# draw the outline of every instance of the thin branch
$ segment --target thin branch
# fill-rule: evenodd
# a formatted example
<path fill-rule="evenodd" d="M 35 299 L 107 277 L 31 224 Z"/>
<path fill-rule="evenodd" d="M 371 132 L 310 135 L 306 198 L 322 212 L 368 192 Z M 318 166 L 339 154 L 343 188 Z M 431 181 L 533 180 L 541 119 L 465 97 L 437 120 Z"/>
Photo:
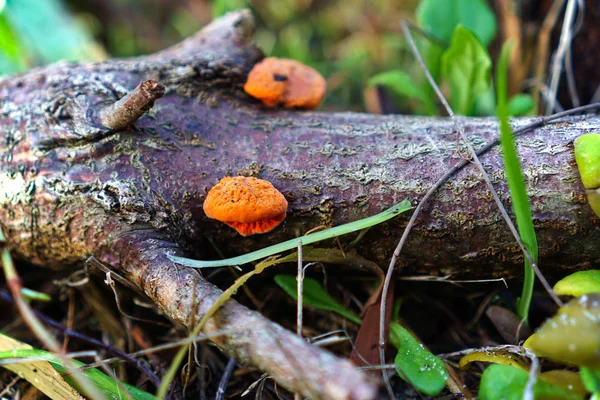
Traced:
<path fill-rule="evenodd" d="M 237 364 L 235 358 L 230 358 L 227 364 L 220 381 L 215 399 L 218 400 L 223 400 L 225 397 L 225 393 L 227 385 L 232 374 Z"/>
<path fill-rule="evenodd" d="M 554 108 L 554 104 L 556 97 L 559 82 L 567 47 L 570 46 L 572 38 L 572 27 L 576 9 L 576 4 L 577 0 L 569 0 L 566 9 L 558 48 L 553 61 L 551 81 L 549 87 L 550 91 L 549 96 L 549 101 L 546 108 L 546 114 L 551 113 Z"/>
<path fill-rule="evenodd" d="M 298 259 L 297 264 L 297 314 L 297 335 L 302 338 L 303 320 L 303 282 L 304 278 L 303 261 L 303 248 L 302 241 L 298 239 L 297 256 Z"/>
<path fill-rule="evenodd" d="M 543 22 L 538 34 L 536 49 L 536 59 L 534 69 L 534 78 L 535 86 L 531 93 L 539 112 L 541 112 L 541 107 L 539 107 L 539 100 L 542 85 L 545 80 L 545 74 L 547 66 L 551 35 L 552 30 L 557 22 L 561 10 L 564 4 L 565 0 L 554 0 L 554 1 Z"/>
<path fill-rule="evenodd" d="M 136 121 L 153 107 L 155 101 L 163 96 L 166 88 L 161 84 L 151 80 L 147 80 L 140 83 L 136 88 L 119 100 L 105 107 L 98 112 L 99 118 L 99 122 L 105 127 L 112 130 L 117 130 L 125 128 Z"/>

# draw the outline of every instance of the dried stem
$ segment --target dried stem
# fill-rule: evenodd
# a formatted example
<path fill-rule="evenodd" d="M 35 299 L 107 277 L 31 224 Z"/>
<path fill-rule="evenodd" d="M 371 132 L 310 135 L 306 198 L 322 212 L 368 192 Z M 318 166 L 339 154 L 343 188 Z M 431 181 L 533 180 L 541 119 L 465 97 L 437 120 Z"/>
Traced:
<path fill-rule="evenodd" d="M 141 83 L 132 91 L 119 100 L 112 104 L 105 107 L 99 111 L 99 121 L 103 126 L 112 130 L 117 130 L 125 128 L 136 121 L 153 107 L 155 101 L 163 96 L 166 88 L 161 84 L 151 80 L 148 80 Z"/>

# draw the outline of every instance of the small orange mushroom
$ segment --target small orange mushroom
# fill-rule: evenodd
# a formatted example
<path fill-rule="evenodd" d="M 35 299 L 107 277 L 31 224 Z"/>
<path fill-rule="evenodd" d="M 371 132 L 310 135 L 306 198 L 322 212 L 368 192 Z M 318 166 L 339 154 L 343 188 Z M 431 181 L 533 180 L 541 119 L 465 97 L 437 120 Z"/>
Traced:
<path fill-rule="evenodd" d="M 235 229 L 243 236 L 269 232 L 282 222 L 285 218 L 288 204 L 283 195 L 267 181 L 251 177 L 236 176 L 223 178 L 209 192 L 203 206 L 205 212 L 208 217 L 221 221 Z"/>
<path fill-rule="evenodd" d="M 299 108 L 314 109 L 319 105 L 326 91 L 326 80 L 314 69 L 294 60 L 269 57 L 256 64 L 250 72 L 244 89 L 250 96 L 260 99 L 266 106 L 273 106 L 281 104 L 289 108 Z"/>

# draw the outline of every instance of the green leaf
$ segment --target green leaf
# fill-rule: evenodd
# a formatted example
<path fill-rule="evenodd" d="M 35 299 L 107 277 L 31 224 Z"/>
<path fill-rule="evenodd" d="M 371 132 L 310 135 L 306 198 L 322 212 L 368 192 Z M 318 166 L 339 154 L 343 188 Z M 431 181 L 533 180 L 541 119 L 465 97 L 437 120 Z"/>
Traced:
<path fill-rule="evenodd" d="M 319 309 L 324 310 L 331 311 L 336 313 L 359 325 L 362 323 L 361 319 L 346 309 L 332 297 L 327 292 L 319 282 L 310 278 L 305 278 L 303 282 L 303 304 Z M 280 274 L 275 276 L 275 281 L 288 295 L 297 300 L 297 285 L 296 276 Z"/>
<path fill-rule="evenodd" d="M 509 124 L 509 111 L 507 101 L 507 75 L 509 58 L 512 47 L 511 43 L 507 42 L 503 45 L 498 64 L 496 80 L 497 98 L 497 115 L 500 122 L 500 135 L 506 176 L 511 196 L 513 209 L 515 214 L 519 233 L 522 241 L 533 260 L 537 264 L 538 252 L 538 246 L 532 218 L 530 205 L 520 162 L 516 148 L 512 129 Z M 529 308 L 533 292 L 534 278 L 534 271 L 526 258 L 524 264 L 524 280 L 522 294 L 517 306 L 518 316 L 527 321 Z"/>
<path fill-rule="evenodd" d="M 600 134 L 596 133 L 591 133 L 582 135 L 575 139 L 574 144 L 575 157 L 581 177 L 583 183 L 586 189 L 595 189 L 600 188 Z"/>
<path fill-rule="evenodd" d="M 449 42 L 457 26 L 461 25 L 472 31 L 481 43 L 486 47 L 490 44 L 496 33 L 497 28 L 495 16 L 485 0 L 422 0 L 419 5 L 417 11 L 417 18 L 420 26 L 431 33 L 443 40 Z"/>
<path fill-rule="evenodd" d="M 498 364 L 494 364 L 487 367 L 481 378 L 479 392 L 479 400 L 518 400 L 522 399 L 524 390 L 528 379 L 528 373 L 519 369 L 510 366 Z M 573 400 L 584 399 L 583 396 L 542 380 L 538 380 L 533 387 L 534 399 L 556 399 Z"/>
<path fill-rule="evenodd" d="M 593 369 L 582 367 L 580 370 L 580 377 L 586 388 L 589 392 L 597 394 L 600 393 L 600 369 Z"/>
<path fill-rule="evenodd" d="M 462 357 L 459 362 L 459 367 L 463 370 L 469 367 L 469 365 L 475 362 L 484 362 L 508 365 L 527 371 L 529 366 L 519 357 L 508 351 L 504 350 L 492 351 L 486 350 L 484 351 L 474 351 Z"/>
<path fill-rule="evenodd" d="M 470 31 L 462 26 L 458 26 L 453 36 L 451 46 L 442 56 L 442 75 L 449 81 L 451 88 L 451 105 L 455 113 L 463 115 L 470 115 L 473 110 L 476 98 L 487 91 L 490 85 L 490 78 L 491 60 L 487 51 Z"/>
<path fill-rule="evenodd" d="M 107 57 L 103 48 L 94 41 L 92 36 L 85 26 L 74 18 L 66 8 L 62 1 L 56 0 L 19 0 L 6 2 L 4 12 L 12 27 L 19 38 L 22 46 L 37 59 L 43 63 L 49 63 L 61 60 L 101 60 Z"/>
<path fill-rule="evenodd" d="M 593 293 L 600 293 L 600 270 L 589 270 L 585 271 L 579 271 L 567 276 L 556 283 L 553 289 L 557 295 L 561 296 L 564 295 L 568 295 L 578 297 L 582 295 Z"/>
<path fill-rule="evenodd" d="M 444 365 L 443 361 L 427 350 L 404 328 L 399 324 L 393 322 L 390 326 L 390 342 L 399 349 L 394 361 L 399 376 L 414 386 L 417 390 L 430 396 L 434 396 L 440 393 L 444 388 L 449 375 Z"/>
<path fill-rule="evenodd" d="M 83 374 L 93 382 L 95 383 L 99 390 L 110 398 L 118 399 L 127 397 L 123 392 L 120 386 L 124 387 L 135 400 L 154 400 L 157 398 L 151 394 L 139 389 L 134 386 L 124 383 L 117 384 L 112 376 L 110 377 L 96 369 L 88 369 L 83 371 Z M 36 349 L 23 349 L 19 350 L 0 351 L 0 360 L 4 359 L 23 358 L 35 358 L 37 361 L 41 359 L 50 363 L 55 370 L 62 374 L 66 373 L 67 369 L 64 367 L 61 359 L 50 352 Z M 69 384 L 78 389 L 81 390 L 70 374 L 65 374 L 64 378 Z M 77 367 L 84 367 L 85 364 L 76 360 L 70 360 Z M 12 364 L 7 364 L 6 367 L 19 364 Z"/>
<path fill-rule="evenodd" d="M 510 99 L 508 104 L 509 112 L 510 116 L 521 116 L 525 115 L 530 112 L 534 108 L 535 103 L 531 95 L 521 93 L 515 95 Z"/>
<path fill-rule="evenodd" d="M 353 232 L 359 231 L 384 222 L 412 208 L 409 201 L 405 199 L 401 202 L 378 214 L 349 223 L 309 234 L 302 237 L 288 240 L 269 247 L 239 256 L 223 260 L 195 260 L 182 257 L 178 257 L 167 254 L 169 259 L 179 264 L 194 268 L 203 268 L 241 265 L 280 253 L 298 247 L 299 242 L 305 245 L 332 238 Z"/>
<path fill-rule="evenodd" d="M 426 96 L 421 87 L 413 81 L 409 75 L 403 71 L 399 70 L 390 71 L 381 73 L 374 76 L 369 80 L 367 85 L 370 87 L 377 86 L 382 86 L 391 90 L 396 94 L 410 98 L 416 98 L 424 102 L 427 101 Z"/>
<path fill-rule="evenodd" d="M 0 75 L 5 74 L 9 74 L 22 71 L 26 66 L 26 61 L 25 56 L 20 46 L 15 33 L 5 15 L 0 12 Z"/>
<path fill-rule="evenodd" d="M 574 299 L 559 309 L 556 315 L 549 319 L 532 335 L 526 340 L 523 346 L 530 349 L 539 357 L 544 357 L 555 361 L 588 368 L 600 369 L 600 294 L 594 293 Z"/>

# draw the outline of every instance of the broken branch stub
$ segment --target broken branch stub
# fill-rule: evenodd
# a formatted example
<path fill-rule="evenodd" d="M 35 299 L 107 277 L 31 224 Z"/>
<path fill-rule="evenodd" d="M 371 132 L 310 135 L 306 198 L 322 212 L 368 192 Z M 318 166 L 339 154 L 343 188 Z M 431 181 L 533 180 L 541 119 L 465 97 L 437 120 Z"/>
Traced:
<path fill-rule="evenodd" d="M 137 121 L 140 117 L 151 109 L 155 101 L 164 95 L 165 87 L 159 83 L 151 80 L 148 80 L 141 83 L 132 91 L 119 100 L 102 108 L 99 112 L 99 122 L 105 127 L 112 130 L 122 129 Z"/>

